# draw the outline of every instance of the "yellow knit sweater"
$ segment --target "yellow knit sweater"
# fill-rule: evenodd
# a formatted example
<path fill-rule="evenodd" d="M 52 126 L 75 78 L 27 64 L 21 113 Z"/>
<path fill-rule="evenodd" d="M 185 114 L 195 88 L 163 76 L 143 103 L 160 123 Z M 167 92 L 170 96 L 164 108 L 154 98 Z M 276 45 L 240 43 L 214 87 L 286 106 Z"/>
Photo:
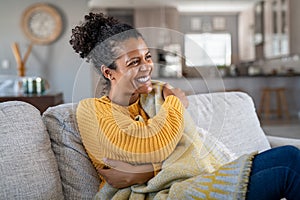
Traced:
<path fill-rule="evenodd" d="M 117 105 L 111 102 L 107 96 L 99 98 L 91 98 L 80 101 L 76 113 L 79 130 L 84 145 L 88 154 L 96 168 L 104 168 L 103 158 L 107 158 L 119 160 L 134 164 L 143 163 L 159 163 L 166 159 L 174 150 L 182 136 L 184 126 L 183 105 L 177 97 L 173 96 L 168 96 L 165 100 L 156 116 L 150 119 L 142 108 L 139 100 L 127 107 Z"/>

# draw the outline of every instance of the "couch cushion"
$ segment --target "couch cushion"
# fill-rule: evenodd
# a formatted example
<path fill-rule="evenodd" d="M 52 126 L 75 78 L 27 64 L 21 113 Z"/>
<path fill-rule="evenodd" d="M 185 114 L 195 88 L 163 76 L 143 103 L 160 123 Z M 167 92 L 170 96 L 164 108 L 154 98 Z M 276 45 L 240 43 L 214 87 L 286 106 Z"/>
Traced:
<path fill-rule="evenodd" d="M 98 190 L 100 184 L 100 180 L 95 169 L 86 153 L 81 140 L 78 130 L 75 117 L 76 105 L 74 104 L 65 104 L 50 108 L 48 108 L 43 114 L 43 120 L 48 130 L 52 143 L 52 147 L 58 162 L 59 170 L 60 171 L 65 199 L 92 199 Z"/>
<path fill-rule="evenodd" d="M 0 103 L 0 180 L 0 199 L 63 199 L 62 188 L 57 164 L 51 146 L 49 136 L 41 119 L 40 112 L 33 106 L 24 102 L 13 101 L 11 102 Z"/>
<path fill-rule="evenodd" d="M 206 130 L 216 138 L 238 156 L 248 152 L 258 151 L 260 152 L 270 148 L 270 145 L 260 125 L 252 98 L 248 94 L 240 92 L 231 92 L 223 93 L 218 93 L 199 94 L 188 96 L 190 102 L 188 110 L 198 126 Z"/>

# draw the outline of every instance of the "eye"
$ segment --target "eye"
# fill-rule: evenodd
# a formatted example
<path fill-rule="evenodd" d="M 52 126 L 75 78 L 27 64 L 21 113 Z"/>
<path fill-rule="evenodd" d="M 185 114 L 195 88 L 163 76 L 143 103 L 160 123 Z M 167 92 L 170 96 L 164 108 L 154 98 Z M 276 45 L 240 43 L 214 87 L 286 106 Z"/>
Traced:
<path fill-rule="evenodd" d="M 128 66 L 135 66 L 139 64 L 139 60 L 137 59 L 135 59 L 131 61 L 128 63 Z"/>
<path fill-rule="evenodd" d="M 149 53 L 150 54 L 147 54 L 145 58 L 147 59 L 145 60 L 150 60 L 152 57 L 153 56 Z"/>

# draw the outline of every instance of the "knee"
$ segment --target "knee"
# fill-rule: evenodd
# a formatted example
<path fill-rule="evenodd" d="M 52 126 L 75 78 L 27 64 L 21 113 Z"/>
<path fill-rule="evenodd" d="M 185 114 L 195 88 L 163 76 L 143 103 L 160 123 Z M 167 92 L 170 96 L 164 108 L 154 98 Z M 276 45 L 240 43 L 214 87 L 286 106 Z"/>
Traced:
<path fill-rule="evenodd" d="M 285 145 L 287 146 L 283 146 L 279 147 L 284 154 L 290 156 L 288 157 L 294 158 L 296 159 L 300 157 L 300 151 L 297 147 L 290 145 Z"/>
<path fill-rule="evenodd" d="M 294 152 L 297 153 L 299 152 L 299 149 L 296 147 L 292 145 L 287 145 L 279 147 L 280 148 L 281 148 L 285 151 L 292 153 Z"/>

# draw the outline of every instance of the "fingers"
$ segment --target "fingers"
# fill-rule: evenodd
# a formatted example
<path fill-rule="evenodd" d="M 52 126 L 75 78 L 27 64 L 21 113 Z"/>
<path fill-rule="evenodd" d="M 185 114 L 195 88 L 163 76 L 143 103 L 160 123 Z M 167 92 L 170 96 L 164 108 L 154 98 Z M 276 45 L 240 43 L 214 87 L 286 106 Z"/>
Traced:
<path fill-rule="evenodd" d="M 136 165 L 132 165 L 132 164 L 120 161 L 106 158 L 103 159 L 103 160 L 106 165 L 113 169 L 127 173 L 138 173 L 151 172 L 153 171 L 153 167 L 152 164 L 146 164 Z"/>
<path fill-rule="evenodd" d="M 107 158 L 104 158 L 102 159 L 105 164 L 111 168 L 115 168 L 117 164 L 115 163 L 118 161 L 114 162 L 115 161 Z"/>
<path fill-rule="evenodd" d="M 164 100 L 167 96 L 171 95 L 174 95 L 173 91 L 172 93 L 172 88 L 167 82 L 163 87 L 163 94 Z"/>
<path fill-rule="evenodd" d="M 185 94 L 185 92 L 184 92 L 179 88 L 172 88 L 168 83 L 164 85 L 163 92 L 163 97 L 165 98 L 171 95 L 173 95 L 177 97 L 181 102 L 185 108 L 187 108 L 189 104 L 188 100 Z"/>
<path fill-rule="evenodd" d="M 111 168 L 121 171 L 127 172 L 130 171 L 133 166 L 131 164 L 124 162 L 116 160 L 105 158 L 103 158 L 103 162 L 108 166 Z"/>
<path fill-rule="evenodd" d="M 169 83 L 165 83 L 167 84 L 164 84 L 164 87 L 168 89 L 172 89 L 171 85 Z"/>

